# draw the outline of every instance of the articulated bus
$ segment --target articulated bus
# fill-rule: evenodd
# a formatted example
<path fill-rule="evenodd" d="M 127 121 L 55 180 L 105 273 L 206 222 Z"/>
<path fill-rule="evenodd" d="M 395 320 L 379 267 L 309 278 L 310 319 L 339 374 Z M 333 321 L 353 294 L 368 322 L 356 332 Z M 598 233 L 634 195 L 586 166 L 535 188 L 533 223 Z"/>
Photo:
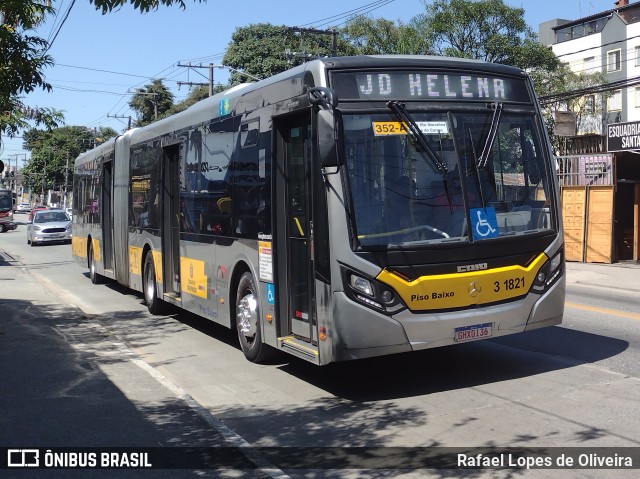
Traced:
<path fill-rule="evenodd" d="M 555 163 L 532 84 L 524 71 L 512 67 L 469 60 L 423 56 L 363 56 L 316 59 L 259 82 L 239 85 L 197 103 L 181 113 L 125 133 L 76 158 L 74 174 L 73 254 L 95 283 L 108 278 L 141 293 L 151 313 L 161 313 L 168 303 L 237 330 L 240 348 L 248 360 L 260 363 L 276 350 L 319 364 L 439 347 L 532 330 L 562 323 L 565 283 L 563 241 Z"/>

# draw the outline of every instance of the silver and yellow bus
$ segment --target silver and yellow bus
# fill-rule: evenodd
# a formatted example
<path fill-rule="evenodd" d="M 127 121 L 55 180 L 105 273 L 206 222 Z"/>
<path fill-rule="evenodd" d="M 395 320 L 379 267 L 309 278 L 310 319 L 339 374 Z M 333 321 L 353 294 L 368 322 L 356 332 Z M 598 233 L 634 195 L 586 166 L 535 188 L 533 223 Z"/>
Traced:
<path fill-rule="evenodd" d="M 249 360 L 259 362 L 278 349 L 317 364 L 405 352 L 507 335 L 559 324 L 563 317 L 565 281 L 563 239 L 555 165 L 536 97 L 527 73 L 517 68 L 469 60 L 422 56 L 361 56 L 317 59 L 259 82 L 240 85 L 201 101 L 185 111 L 142 128 L 133 129 L 76 158 L 74 174 L 73 256 L 89 270 L 93 283 L 108 278 L 142 293 L 151 313 L 161 313 L 168 303 L 237 330 L 241 350 Z"/>

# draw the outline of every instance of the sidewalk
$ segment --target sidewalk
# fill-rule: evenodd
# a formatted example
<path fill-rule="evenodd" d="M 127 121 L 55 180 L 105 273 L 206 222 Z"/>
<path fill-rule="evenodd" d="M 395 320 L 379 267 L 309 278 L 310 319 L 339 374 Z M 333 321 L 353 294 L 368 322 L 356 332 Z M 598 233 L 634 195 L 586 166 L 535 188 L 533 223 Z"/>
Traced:
<path fill-rule="evenodd" d="M 640 263 L 636 262 L 623 262 L 610 264 L 594 263 L 587 263 L 567 262 L 566 265 L 568 286 L 574 285 L 613 289 L 621 292 L 640 293 Z"/>
<path fill-rule="evenodd" d="M 222 423 L 199 408 L 193 399 L 167 386 L 143 367 L 137 357 L 98 323 L 76 308 L 63 303 L 36 275 L 32 274 L 8 253 L 0 249 L 0 436 L 0 448 L 81 448 L 86 447 L 127 448 L 188 447 L 207 448 L 233 445 Z M 0 469 L 2 478 L 73 478 L 183 478 L 266 477 L 257 470 L 240 471 L 167 469 L 71 470 L 32 469 L 27 471 L 16 469 Z"/>

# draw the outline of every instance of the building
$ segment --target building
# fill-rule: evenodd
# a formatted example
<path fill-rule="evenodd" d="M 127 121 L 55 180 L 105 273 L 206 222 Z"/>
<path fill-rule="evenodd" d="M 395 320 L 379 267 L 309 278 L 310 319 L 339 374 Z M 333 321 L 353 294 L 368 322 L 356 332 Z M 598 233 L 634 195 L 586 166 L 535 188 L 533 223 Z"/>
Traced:
<path fill-rule="evenodd" d="M 559 174 L 562 191 L 566 244 L 566 256 L 568 260 L 594 262 L 640 261 L 640 1 L 631 3 L 627 0 L 619 0 L 612 4 L 612 9 L 575 20 L 555 19 L 542 23 L 539 28 L 539 41 L 548 46 L 574 73 L 605 71 L 608 80 L 595 91 L 587 89 L 581 97 L 580 111 L 564 112 L 564 118 L 573 115 L 582 119 L 572 125 L 573 131 L 567 134 L 566 149 L 558 159 Z"/>

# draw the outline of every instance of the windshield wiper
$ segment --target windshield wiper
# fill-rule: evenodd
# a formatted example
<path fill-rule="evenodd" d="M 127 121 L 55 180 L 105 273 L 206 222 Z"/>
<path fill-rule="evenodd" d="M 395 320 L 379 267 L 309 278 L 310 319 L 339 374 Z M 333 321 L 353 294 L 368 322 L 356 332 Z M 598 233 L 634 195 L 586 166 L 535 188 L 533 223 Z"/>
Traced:
<path fill-rule="evenodd" d="M 446 176 L 448 169 L 445 163 L 437 156 L 429 145 L 422 132 L 407 110 L 405 104 L 399 101 L 389 101 L 386 106 L 406 125 L 408 132 L 425 152 L 431 161 L 435 169 L 443 175 L 446 183 Z"/>
<path fill-rule="evenodd" d="M 494 103 L 489 105 L 489 108 L 494 110 L 489 131 L 485 143 L 483 150 L 477 162 L 477 167 L 482 168 L 486 167 L 497 133 L 501 114 L 503 107 L 502 103 Z"/>
<path fill-rule="evenodd" d="M 411 136 L 422 149 L 430 160 L 433 166 L 443 177 L 443 183 L 450 211 L 453 211 L 453 206 L 448 184 L 447 174 L 448 170 L 447 166 L 435 153 L 428 143 L 421 130 L 407 110 L 405 104 L 399 101 L 389 101 L 386 106 L 406 125 L 408 132 Z"/>

